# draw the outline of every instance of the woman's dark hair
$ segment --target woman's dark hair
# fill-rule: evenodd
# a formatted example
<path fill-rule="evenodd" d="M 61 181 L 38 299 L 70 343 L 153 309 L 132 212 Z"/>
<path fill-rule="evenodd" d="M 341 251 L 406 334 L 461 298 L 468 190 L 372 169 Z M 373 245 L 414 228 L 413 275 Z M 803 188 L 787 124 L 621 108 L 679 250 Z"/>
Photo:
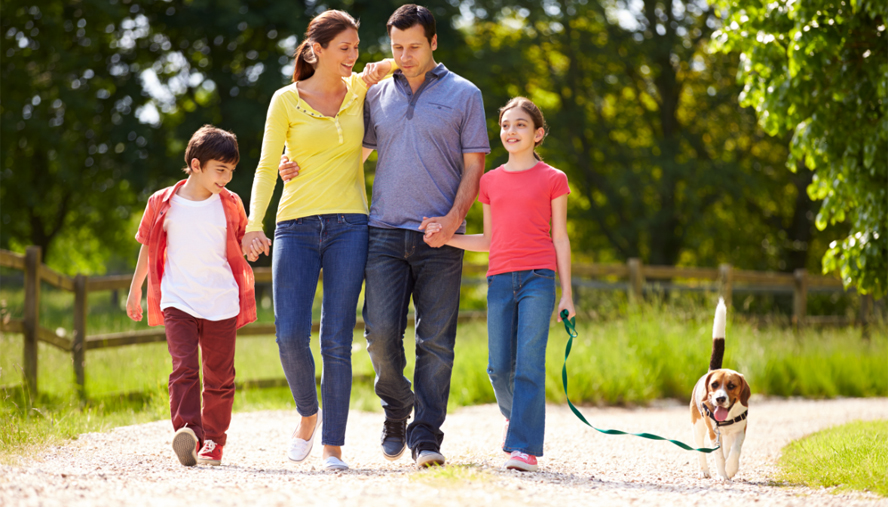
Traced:
<path fill-rule="evenodd" d="M 316 65 L 318 61 L 311 44 L 317 43 L 324 48 L 339 34 L 348 29 L 358 30 L 359 22 L 346 12 L 338 10 L 328 10 L 313 18 L 309 24 L 302 42 L 295 50 L 295 65 L 292 82 L 304 80 L 314 75 Z"/>
<path fill-rule="evenodd" d="M 236 165 L 239 161 L 239 150 L 236 136 L 232 133 L 207 124 L 196 131 L 189 141 L 185 153 L 186 167 L 182 170 L 190 175 L 192 171 L 191 163 L 193 159 L 198 159 L 201 168 L 205 167 L 206 163 L 213 160 Z"/>
<path fill-rule="evenodd" d="M 535 143 L 535 148 L 541 145 L 548 132 L 548 127 L 541 111 L 532 101 L 524 97 L 519 96 L 513 98 L 504 106 L 499 111 L 498 125 L 501 125 L 503 116 L 505 112 L 516 107 L 521 109 L 529 115 L 534 125 L 534 131 L 540 128 L 544 128 L 544 134 L 542 139 Z M 534 149 L 534 156 L 537 160 L 542 161 L 540 156 Z"/>
<path fill-rule="evenodd" d="M 430 44 L 436 33 L 436 22 L 434 17 L 429 9 L 425 7 L 412 4 L 405 4 L 397 9 L 390 17 L 386 25 L 388 35 L 391 36 L 391 32 L 392 26 L 401 30 L 406 30 L 416 25 L 420 25 L 424 28 L 424 33 Z"/>

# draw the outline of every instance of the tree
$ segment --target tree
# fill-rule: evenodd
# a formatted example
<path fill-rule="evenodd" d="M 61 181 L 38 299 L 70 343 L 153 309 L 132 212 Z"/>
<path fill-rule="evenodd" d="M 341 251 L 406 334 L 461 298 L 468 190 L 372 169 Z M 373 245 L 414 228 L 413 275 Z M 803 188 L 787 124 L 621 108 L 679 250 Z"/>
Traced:
<path fill-rule="evenodd" d="M 791 269 L 805 266 L 813 229 L 811 202 L 803 195 L 797 199 L 799 185 L 774 168 L 782 166 L 787 156 L 785 145 L 759 130 L 753 114 L 740 108 L 737 99 L 740 88 L 734 82 L 736 55 L 712 54 L 708 49 L 710 35 L 719 22 L 712 10 L 697 2 L 647 0 L 629 8 L 623 2 L 590 2 L 563 0 L 533 6 L 520 2 L 474 1 L 476 19 L 464 28 L 476 56 L 474 73 L 491 111 L 515 94 L 526 94 L 544 108 L 551 131 L 541 150 L 549 161 L 567 172 L 575 191 L 569 216 L 576 234 L 573 243 L 579 251 L 596 252 L 597 259 L 640 257 L 650 264 L 714 264 L 722 261 L 753 269 Z M 503 150 L 495 149 L 492 158 L 502 160 Z"/>
<path fill-rule="evenodd" d="M 274 91 L 290 81 L 292 52 L 312 16 L 328 8 L 343 8 L 362 20 L 362 63 L 385 55 L 385 21 L 401 2 L 390 1 L 294 2 L 219 0 L 170 1 L 158 0 L 73 0 L 69 2 L 35 2 L 12 0 L 3 3 L 0 27 L 6 42 L 0 61 L 2 85 L 0 154 L 0 247 L 20 249 L 29 244 L 40 245 L 48 262 L 63 271 L 103 272 L 110 256 L 126 254 L 127 261 L 136 245 L 131 236 L 149 193 L 182 177 L 184 145 L 195 130 L 207 122 L 232 131 L 240 138 L 241 162 L 230 187 L 248 201 L 253 171 L 258 160 L 267 106 Z M 444 54 L 448 48 L 460 48 L 460 33 L 452 29 L 449 19 L 459 14 L 458 6 L 439 1 L 431 8 L 439 18 Z"/>
<path fill-rule="evenodd" d="M 137 71 L 152 62 L 135 48 L 145 27 L 129 16 L 129 6 L 101 1 L 49 2 L 41 5 L 15 0 L 3 3 L 2 30 L 5 41 L 0 68 L 3 89 L 0 174 L 0 199 L 2 222 L 0 245 L 6 248 L 35 244 L 42 247 L 45 257 L 55 258 L 64 268 L 83 260 L 91 253 L 119 247 L 146 170 L 152 165 L 148 147 L 154 140 L 152 129 L 138 121 L 135 114 L 143 91 Z M 53 247 L 61 237 L 67 237 L 71 247 L 57 253 Z"/>
<path fill-rule="evenodd" d="M 755 0 L 719 0 L 718 5 L 725 10 L 724 27 L 713 35 L 721 51 L 741 51 L 742 66 L 738 77 L 744 86 L 740 103 L 755 108 L 762 128 L 771 135 L 792 134 L 787 167 L 793 171 L 810 169 L 814 173 L 807 191 L 811 198 L 823 201 L 816 220 L 817 228 L 823 230 L 829 225 L 848 221 L 851 230 L 843 241 L 834 241 L 822 259 L 823 272 L 838 269 L 846 286 L 855 286 L 860 293 L 882 297 L 888 288 L 888 228 L 885 221 L 888 208 L 888 44 L 885 33 L 888 3 L 872 0 L 814 0 L 766 3 Z"/>

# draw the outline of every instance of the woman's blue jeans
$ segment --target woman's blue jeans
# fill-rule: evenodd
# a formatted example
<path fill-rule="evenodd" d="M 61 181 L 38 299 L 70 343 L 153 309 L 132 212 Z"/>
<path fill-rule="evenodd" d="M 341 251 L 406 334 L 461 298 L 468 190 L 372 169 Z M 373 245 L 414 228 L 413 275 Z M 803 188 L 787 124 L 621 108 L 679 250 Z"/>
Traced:
<path fill-rule="evenodd" d="M 278 222 L 274 236 L 272 271 L 276 334 L 282 366 L 299 413 L 306 418 L 319 412 L 314 360 L 310 346 L 312 327 L 312 307 L 320 273 L 323 268 L 323 292 L 320 333 L 320 345 L 323 364 L 321 387 L 324 409 L 323 414 L 322 445 L 343 446 L 348 414 L 352 379 L 351 352 L 357 305 L 363 281 L 368 245 L 368 217 L 363 214 L 329 214 Z"/>
<path fill-rule="evenodd" d="M 489 356 L 488 373 L 501 413 L 510 421 L 504 447 L 505 452 L 519 451 L 536 456 L 542 456 L 545 426 L 545 365 L 549 326 L 555 303 L 555 272 L 549 269 L 537 269 L 498 274 L 488 277 L 488 326 Z"/>

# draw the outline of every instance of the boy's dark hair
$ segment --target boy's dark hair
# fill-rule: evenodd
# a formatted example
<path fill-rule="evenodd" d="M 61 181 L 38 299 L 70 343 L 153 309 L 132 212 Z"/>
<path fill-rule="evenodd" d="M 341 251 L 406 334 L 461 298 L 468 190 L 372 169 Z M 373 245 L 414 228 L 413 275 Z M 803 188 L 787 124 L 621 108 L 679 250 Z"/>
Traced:
<path fill-rule="evenodd" d="M 397 9 L 390 17 L 386 25 L 388 35 L 391 36 L 392 26 L 401 30 L 406 30 L 416 25 L 422 25 L 426 37 L 430 44 L 436 33 L 436 22 L 434 16 L 428 8 L 412 4 L 405 4 Z"/>
<path fill-rule="evenodd" d="M 215 160 L 236 165 L 239 161 L 239 151 L 236 136 L 232 133 L 207 124 L 196 131 L 190 139 L 185 152 L 186 167 L 182 170 L 190 175 L 192 172 L 191 163 L 194 158 L 198 160 L 202 169 L 208 161 Z"/>

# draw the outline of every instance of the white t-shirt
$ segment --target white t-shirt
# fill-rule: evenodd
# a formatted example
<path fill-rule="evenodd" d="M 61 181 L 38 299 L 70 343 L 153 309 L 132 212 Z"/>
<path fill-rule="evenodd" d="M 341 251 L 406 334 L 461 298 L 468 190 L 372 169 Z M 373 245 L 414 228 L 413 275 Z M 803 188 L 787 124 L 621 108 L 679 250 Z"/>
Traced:
<path fill-rule="evenodd" d="M 232 318 L 239 314 L 239 291 L 226 256 L 227 225 L 225 215 L 220 196 L 216 194 L 202 201 L 192 201 L 174 194 L 164 224 L 167 235 L 167 250 L 164 271 L 161 282 L 161 310 L 173 307 L 201 319 L 216 321 Z"/>

